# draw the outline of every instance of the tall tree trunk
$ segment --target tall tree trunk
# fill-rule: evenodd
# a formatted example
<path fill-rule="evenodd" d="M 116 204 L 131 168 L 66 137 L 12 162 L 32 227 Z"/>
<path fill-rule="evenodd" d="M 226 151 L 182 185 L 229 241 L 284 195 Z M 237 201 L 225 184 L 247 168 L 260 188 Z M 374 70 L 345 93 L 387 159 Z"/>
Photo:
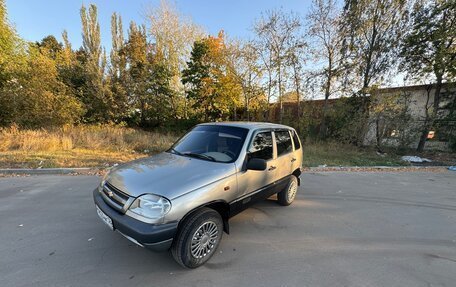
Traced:
<path fill-rule="evenodd" d="M 323 111 L 323 115 L 320 127 L 319 134 L 320 138 L 322 139 L 326 138 L 327 131 L 326 122 L 328 106 L 328 100 L 330 96 L 331 87 L 332 75 L 332 60 L 330 57 L 328 65 L 328 72 L 326 84 L 325 89 L 325 95 Z"/>
<path fill-rule="evenodd" d="M 437 118 L 437 114 L 440 103 L 441 89 L 442 87 L 443 75 L 437 75 L 437 79 L 436 88 L 434 95 L 433 110 L 433 120 L 436 120 Z"/>
<path fill-rule="evenodd" d="M 424 149 L 427 137 L 429 132 L 430 126 L 431 118 L 429 114 L 429 107 L 430 95 L 432 87 L 432 85 L 429 85 L 426 89 L 427 95 L 425 107 L 425 117 L 422 130 L 417 148 L 417 152 L 422 152 Z"/>
<path fill-rule="evenodd" d="M 293 60 L 293 68 L 295 87 L 296 94 L 297 108 L 297 122 L 296 127 L 298 131 L 300 131 L 301 117 L 300 104 L 301 100 L 300 87 L 298 70 L 296 61 L 298 60 L 296 58 L 294 62 Z"/>
<path fill-rule="evenodd" d="M 321 140 L 322 139 L 326 138 L 327 132 L 326 120 L 327 116 L 328 104 L 329 93 L 328 95 L 325 91 L 325 96 L 323 110 L 323 114 L 319 132 Z"/>
<path fill-rule="evenodd" d="M 268 88 L 267 105 L 267 109 L 266 120 L 269 121 L 270 119 L 270 102 L 272 86 L 272 75 L 269 71 Z"/>
<path fill-rule="evenodd" d="M 281 73 L 281 64 L 279 61 L 278 68 L 278 75 L 279 93 L 279 123 L 282 124 L 283 120 L 283 105 L 282 90 Z"/>
<path fill-rule="evenodd" d="M 418 152 L 422 152 L 424 149 L 427 137 L 430 129 L 434 124 L 434 123 L 437 119 L 437 114 L 440 102 L 440 97 L 442 85 L 443 77 L 442 75 L 438 74 L 437 76 L 436 74 L 437 82 L 435 86 L 435 87 L 432 116 L 429 116 L 428 108 L 427 110 L 426 108 L 426 117 L 419 143 L 417 149 Z M 428 97 L 427 101 L 426 106 L 428 105 L 431 86 L 428 91 Z"/>

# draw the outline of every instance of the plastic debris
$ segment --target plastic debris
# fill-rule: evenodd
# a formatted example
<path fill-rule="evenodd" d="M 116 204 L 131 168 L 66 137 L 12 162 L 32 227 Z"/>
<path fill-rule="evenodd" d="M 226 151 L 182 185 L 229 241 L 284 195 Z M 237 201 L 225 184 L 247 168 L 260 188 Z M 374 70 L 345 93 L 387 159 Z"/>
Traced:
<path fill-rule="evenodd" d="M 456 171 L 456 166 L 452 166 L 448 167 L 448 170 L 455 171 Z"/>
<path fill-rule="evenodd" d="M 411 162 L 416 163 L 428 162 L 432 162 L 431 160 L 424 158 L 423 158 L 416 156 L 402 156 L 401 159 L 403 161 Z"/>

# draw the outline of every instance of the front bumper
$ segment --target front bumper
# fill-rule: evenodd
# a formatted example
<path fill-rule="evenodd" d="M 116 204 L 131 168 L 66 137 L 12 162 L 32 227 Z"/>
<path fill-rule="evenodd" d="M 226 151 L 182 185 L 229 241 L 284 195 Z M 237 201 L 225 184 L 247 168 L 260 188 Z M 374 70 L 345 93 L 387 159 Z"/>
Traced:
<path fill-rule="evenodd" d="M 120 232 L 123 236 L 139 245 L 155 251 L 164 251 L 170 248 L 174 237 L 177 232 L 178 222 L 157 225 L 145 223 L 120 213 L 106 204 L 97 188 L 93 192 L 94 202 L 105 214 L 111 218 L 114 229 Z"/>

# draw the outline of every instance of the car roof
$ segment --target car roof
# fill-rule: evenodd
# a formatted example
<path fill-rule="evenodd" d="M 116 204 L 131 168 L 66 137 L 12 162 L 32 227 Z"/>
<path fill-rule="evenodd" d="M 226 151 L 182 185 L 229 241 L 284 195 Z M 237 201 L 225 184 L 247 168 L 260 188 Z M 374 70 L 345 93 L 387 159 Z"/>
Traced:
<path fill-rule="evenodd" d="M 294 129 L 288 126 L 279 124 L 264 122 L 253 122 L 233 121 L 227 122 L 223 122 L 203 123 L 198 125 L 212 125 L 229 126 L 245 128 L 250 130 L 263 129 L 285 129 L 294 130 Z"/>

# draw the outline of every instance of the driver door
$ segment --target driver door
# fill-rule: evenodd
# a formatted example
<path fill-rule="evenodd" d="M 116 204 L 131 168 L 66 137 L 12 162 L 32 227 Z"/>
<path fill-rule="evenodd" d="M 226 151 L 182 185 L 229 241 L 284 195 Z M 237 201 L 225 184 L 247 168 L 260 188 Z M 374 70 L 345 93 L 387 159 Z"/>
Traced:
<path fill-rule="evenodd" d="M 268 189 L 276 177 L 276 170 L 274 157 L 275 149 L 272 132 L 269 130 L 262 130 L 255 133 L 252 141 L 249 146 L 247 160 L 251 158 L 257 158 L 264 159 L 267 164 L 266 170 L 262 171 L 250 170 L 245 170 L 238 173 L 238 185 L 240 197 L 235 200 L 234 209 L 240 211 L 246 208 L 251 204 L 266 197 Z"/>

